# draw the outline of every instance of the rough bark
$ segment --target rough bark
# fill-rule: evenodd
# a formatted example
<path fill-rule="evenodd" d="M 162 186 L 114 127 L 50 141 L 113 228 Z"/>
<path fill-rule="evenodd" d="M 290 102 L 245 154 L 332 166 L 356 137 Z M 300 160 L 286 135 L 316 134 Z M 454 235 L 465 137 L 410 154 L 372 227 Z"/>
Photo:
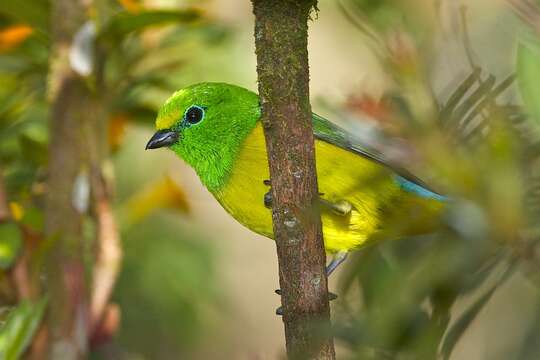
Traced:
<path fill-rule="evenodd" d="M 313 136 L 309 95 L 309 77 L 307 43 L 307 24 L 311 11 L 317 5 L 315 0 L 278 0 L 274 1 L 252 0 L 255 17 L 255 38 L 259 93 L 262 109 L 262 117 L 269 160 L 273 203 L 273 227 L 277 248 L 287 351 L 289 358 L 334 359 L 333 339 L 329 336 L 330 317 L 326 275 L 324 270 L 326 261 L 322 238 L 321 221 L 315 205 L 318 197 Z"/>

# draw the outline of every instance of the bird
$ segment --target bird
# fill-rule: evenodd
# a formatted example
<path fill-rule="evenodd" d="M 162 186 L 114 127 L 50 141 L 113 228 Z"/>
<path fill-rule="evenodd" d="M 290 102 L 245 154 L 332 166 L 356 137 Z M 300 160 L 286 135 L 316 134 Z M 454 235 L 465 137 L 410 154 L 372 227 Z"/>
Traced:
<path fill-rule="evenodd" d="M 269 166 L 261 116 L 261 105 L 257 94 L 245 88 L 225 83 L 206 82 L 192 85 L 176 91 L 161 107 L 156 118 L 156 132 L 146 144 L 146 149 L 168 148 L 194 169 L 202 183 L 228 213 L 240 223 L 254 232 L 273 239 Z M 312 119 L 320 202 L 320 211 L 325 251 L 333 258 L 325 268 L 328 276 L 344 261 L 349 253 L 381 239 L 426 233 L 434 228 L 444 208 L 447 198 L 432 189 L 404 168 L 396 165 L 384 154 L 370 146 L 364 141 L 313 112 Z"/>

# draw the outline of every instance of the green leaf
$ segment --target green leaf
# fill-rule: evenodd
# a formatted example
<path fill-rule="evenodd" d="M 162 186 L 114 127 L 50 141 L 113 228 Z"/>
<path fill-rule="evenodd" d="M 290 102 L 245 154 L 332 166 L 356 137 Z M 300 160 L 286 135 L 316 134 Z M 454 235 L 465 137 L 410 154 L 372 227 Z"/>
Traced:
<path fill-rule="evenodd" d="M 121 41 L 127 35 L 132 32 L 140 31 L 152 26 L 169 24 L 190 23 L 200 18 L 200 12 L 194 9 L 187 9 L 185 10 L 150 10 L 137 13 L 129 13 L 123 12 L 113 16 L 100 32 L 99 38 L 107 42 Z"/>
<path fill-rule="evenodd" d="M 536 310 L 534 312 L 534 316 L 527 331 L 520 349 L 517 353 L 518 355 L 515 359 L 519 360 L 538 359 L 540 358 L 540 305 L 537 300 Z"/>
<path fill-rule="evenodd" d="M 12 223 L 5 223 L 0 225 L 0 269 L 7 269 L 12 266 L 18 254 L 22 244 L 22 237 L 21 232 L 19 228 L 16 224 Z"/>
<path fill-rule="evenodd" d="M 44 223 L 44 215 L 42 210 L 37 207 L 34 206 L 30 207 L 26 207 L 24 210 L 24 215 L 22 219 L 21 218 L 21 223 L 25 226 L 37 232 L 43 231 Z"/>
<path fill-rule="evenodd" d="M 517 54 L 517 75 L 518 83 L 522 98 L 529 113 L 535 118 L 536 122 L 540 123 L 540 42 L 537 40 L 534 41 L 530 40 L 525 43 L 523 42 L 519 44 Z"/>
<path fill-rule="evenodd" d="M 2 327 L 0 329 L 0 358 L 6 360 L 16 360 L 20 358 L 31 342 L 32 339 L 41 322 L 47 303 L 47 298 L 44 298 L 36 303 L 25 301 L 21 302 L 15 309 L 11 311 Z"/>
<path fill-rule="evenodd" d="M 497 289 L 508 279 L 515 269 L 514 263 L 510 265 L 494 285 L 474 302 L 453 324 L 448 331 L 444 339 L 441 349 L 442 358 L 448 360 L 450 357 L 455 346 L 472 322 L 491 298 Z"/>
<path fill-rule="evenodd" d="M 47 159 L 47 144 L 45 139 L 40 139 L 30 135 L 31 134 L 22 134 L 19 138 L 20 145 L 22 153 L 24 160 L 30 162 L 31 164 L 38 165 L 45 164 Z"/>

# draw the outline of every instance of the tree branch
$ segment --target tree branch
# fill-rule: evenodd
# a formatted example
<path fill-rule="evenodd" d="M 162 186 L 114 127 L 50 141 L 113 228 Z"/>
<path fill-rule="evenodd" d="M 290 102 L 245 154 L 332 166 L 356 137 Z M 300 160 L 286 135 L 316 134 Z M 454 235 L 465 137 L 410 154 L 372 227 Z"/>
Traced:
<path fill-rule="evenodd" d="M 329 334 L 330 320 L 324 250 L 320 217 L 314 205 L 318 197 L 309 90 L 309 78 L 307 44 L 307 22 L 311 11 L 317 2 L 313 0 L 279 0 L 274 1 L 252 0 L 255 17 L 255 39 L 260 98 L 262 109 L 262 117 L 268 154 L 272 188 L 274 232 L 277 248 L 288 358 L 334 359 L 333 341 Z"/>
<path fill-rule="evenodd" d="M 49 297 L 49 312 L 48 316 L 50 341 L 49 358 L 78 359 L 85 357 L 88 345 L 88 314 L 87 283 L 85 274 L 83 224 L 85 214 L 87 210 L 89 181 L 85 149 L 84 125 L 93 114 L 91 96 L 82 77 L 71 68 L 69 56 L 74 42 L 74 36 L 84 23 L 88 2 L 65 0 L 53 0 L 51 16 L 51 49 L 48 84 L 48 95 L 51 103 L 50 136 L 47 189 L 45 208 L 45 236 L 54 244 L 47 259 L 47 282 Z"/>
<path fill-rule="evenodd" d="M 101 331 L 100 326 L 104 318 L 109 300 L 113 290 L 120 268 L 122 257 L 122 251 L 120 237 L 111 205 L 110 197 L 107 184 L 100 167 L 96 167 L 93 172 L 93 182 L 92 187 L 94 191 L 95 215 L 98 229 L 97 240 L 97 254 L 93 272 L 92 291 L 90 306 L 90 327 L 92 336 Z"/>

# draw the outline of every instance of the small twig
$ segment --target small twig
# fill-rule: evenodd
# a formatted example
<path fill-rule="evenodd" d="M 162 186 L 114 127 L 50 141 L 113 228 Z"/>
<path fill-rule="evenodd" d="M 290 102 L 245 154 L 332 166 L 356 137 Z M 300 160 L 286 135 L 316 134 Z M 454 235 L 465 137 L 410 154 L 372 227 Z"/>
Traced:
<path fill-rule="evenodd" d="M 441 109 L 440 111 L 443 122 L 451 118 L 453 112 L 459 103 L 465 95 L 470 90 L 473 85 L 478 79 L 481 73 L 481 69 L 476 67 L 470 74 L 455 90 L 450 96 L 445 105 Z"/>
<path fill-rule="evenodd" d="M 495 99 L 500 95 L 511 85 L 514 80 L 514 76 L 512 74 L 494 88 L 486 93 L 483 99 L 478 102 L 475 107 L 472 108 L 467 116 L 463 120 L 459 119 L 458 127 L 465 129 L 471 122 L 476 116 L 481 115 L 484 110 L 489 106 L 496 106 Z M 468 132 L 464 131 L 464 134 L 468 134 Z M 485 122 L 483 119 L 481 123 Z"/>
<path fill-rule="evenodd" d="M 350 13 L 342 1 L 340 0 L 337 4 L 342 13 L 348 21 L 367 37 L 368 41 L 369 39 L 373 45 L 373 49 L 377 56 L 382 56 L 389 51 L 386 43 L 371 26 L 368 25 L 367 19 L 363 18 L 359 12 L 357 14 L 361 19 L 357 19 L 353 16 Z M 381 51 L 383 48 L 384 52 Z"/>
<path fill-rule="evenodd" d="M 102 153 L 96 148 L 103 145 L 97 141 L 89 143 L 90 161 L 92 163 L 91 184 L 93 193 L 94 211 L 94 215 L 97 226 L 97 244 L 96 259 L 94 265 L 92 287 L 90 305 L 90 319 L 89 323 L 91 336 L 98 330 L 100 325 L 106 314 L 108 303 L 116 282 L 120 268 L 122 257 L 121 241 L 118 228 L 111 204 L 111 194 L 110 187 L 101 166 L 102 160 L 98 154 Z"/>
<path fill-rule="evenodd" d="M 112 210 L 108 198 L 98 200 L 96 208 L 98 227 L 98 249 L 97 258 L 94 267 L 91 302 L 90 307 L 90 326 L 93 332 L 102 319 L 119 272 L 122 256 L 122 252 L 118 230 Z"/>

